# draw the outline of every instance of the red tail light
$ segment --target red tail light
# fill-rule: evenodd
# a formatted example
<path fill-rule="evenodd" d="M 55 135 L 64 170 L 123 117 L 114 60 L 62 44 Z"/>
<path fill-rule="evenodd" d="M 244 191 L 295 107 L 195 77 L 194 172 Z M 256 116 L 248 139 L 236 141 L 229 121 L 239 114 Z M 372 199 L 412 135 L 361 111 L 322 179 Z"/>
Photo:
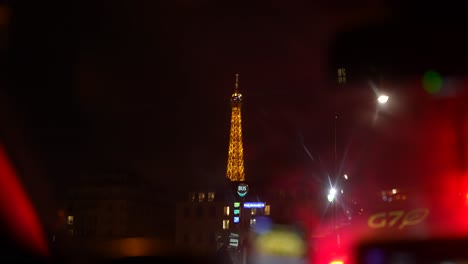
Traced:
<path fill-rule="evenodd" d="M 26 247 L 42 255 L 48 255 L 48 248 L 44 233 L 38 216 L 30 200 L 4 150 L 2 145 L 0 143 L 0 217 L 2 217 L 5 222 L 7 228 L 12 234 L 15 239 L 16 239 Z"/>

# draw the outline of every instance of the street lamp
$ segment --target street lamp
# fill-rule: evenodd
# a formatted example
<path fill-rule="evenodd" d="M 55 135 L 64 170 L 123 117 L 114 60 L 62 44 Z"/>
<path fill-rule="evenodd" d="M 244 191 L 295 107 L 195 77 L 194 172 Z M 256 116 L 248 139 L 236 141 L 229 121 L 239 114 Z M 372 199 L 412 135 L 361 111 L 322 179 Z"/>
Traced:
<path fill-rule="evenodd" d="M 377 96 L 377 99 L 380 104 L 386 104 L 388 102 L 389 98 L 389 96 L 380 92 L 376 85 L 370 80 L 369 79 L 368 83 L 374 92 Z"/>
<path fill-rule="evenodd" d="M 332 187 L 329 191 L 328 196 L 327 194 L 327 198 L 329 202 L 333 202 L 335 200 L 336 192 L 337 192 L 335 188 Z"/>
<path fill-rule="evenodd" d="M 383 94 L 381 95 L 377 98 L 377 99 L 380 104 L 384 104 L 388 102 L 389 98 L 390 97 L 384 94 Z"/>

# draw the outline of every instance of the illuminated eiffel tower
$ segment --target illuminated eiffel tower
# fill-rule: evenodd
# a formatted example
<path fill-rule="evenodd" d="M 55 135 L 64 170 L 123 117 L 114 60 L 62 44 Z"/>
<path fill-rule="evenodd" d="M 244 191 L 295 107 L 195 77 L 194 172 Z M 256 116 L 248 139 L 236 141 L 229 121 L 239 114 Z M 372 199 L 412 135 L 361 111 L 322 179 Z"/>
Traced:
<path fill-rule="evenodd" d="M 227 170 L 226 177 L 231 181 L 245 181 L 244 162 L 243 155 L 242 132 L 241 116 L 242 94 L 238 90 L 238 74 L 236 74 L 235 88 L 234 92 L 231 96 L 231 119 L 230 136 L 228 157 Z"/>

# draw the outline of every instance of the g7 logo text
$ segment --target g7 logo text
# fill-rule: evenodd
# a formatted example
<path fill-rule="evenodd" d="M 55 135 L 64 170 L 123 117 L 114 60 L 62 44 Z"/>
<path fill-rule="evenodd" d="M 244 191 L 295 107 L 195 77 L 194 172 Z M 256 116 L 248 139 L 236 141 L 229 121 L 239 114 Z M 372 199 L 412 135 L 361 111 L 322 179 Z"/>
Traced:
<path fill-rule="evenodd" d="M 387 227 L 397 227 L 398 229 L 402 229 L 408 226 L 416 225 L 422 222 L 426 219 L 429 214 L 429 210 L 426 208 L 419 208 L 409 211 L 405 212 L 404 210 L 398 210 L 394 211 L 377 213 L 373 215 L 368 218 L 368 226 L 375 229 Z"/>

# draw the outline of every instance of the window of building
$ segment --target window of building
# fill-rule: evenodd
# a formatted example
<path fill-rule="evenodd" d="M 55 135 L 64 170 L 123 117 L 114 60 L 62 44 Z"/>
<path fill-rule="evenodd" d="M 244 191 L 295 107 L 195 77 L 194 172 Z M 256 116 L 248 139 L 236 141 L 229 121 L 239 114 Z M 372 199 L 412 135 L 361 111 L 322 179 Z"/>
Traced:
<path fill-rule="evenodd" d="M 210 235 L 209 238 L 209 243 L 211 244 L 215 244 L 216 242 L 216 234 L 214 233 Z"/>
<path fill-rule="evenodd" d="M 298 199 L 304 200 L 307 199 L 307 196 L 306 192 L 305 192 L 301 190 L 301 192 L 300 190 L 297 194 Z"/>
<path fill-rule="evenodd" d="M 191 202 L 195 202 L 196 200 L 196 193 L 192 192 L 190 192 L 189 195 L 189 199 Z"/>
<path fill-rule="evenodd" d="M 203 202 L 205 199 L 205 193 L 204 192 L 200 192 L 198 195 L 198 200 L 199 202 Z"/>
<path fill-rule="evenodd" d="M 67 224 L 72 225 L 73 225 L 74 221 L 74 216 L 70 216 L 72 215 L 68 216 L 67 217 Z"/>
<path fill-rule="evenodd" d="M 295 199 L 297 194 L 295 190 L 293 190 L 289 192 L 289 197 L 292 201 L 293 200 Z"/>
<path fill-rule="evenodd" d="M 250 226 L 254 226 L 256 224 L 256 220 L 257 219 L 253 218 L 251 219 L 250 220 Z"/>
<path fill-rule="evenodd" d="M 279 196 L 281 199 L 285 199 L 286 197 L 285 191 L 281 190 L 279 192 Z"/>
<path fill-rule="evenodd" d="M 203 207 L 199 206 L 198 206 L 196 210 L 196 216 L 198 217 L 202 217 L 203 215 Z"/>
<path fill-rule="evenodd" d="M 264 215 L 270 215 L 270 205 L 266 205 L 264 211 Z"/>
<path fill-rule="evenodd" d="M 230 214 L 230 207 L 228 206 L 224 206 L 224 214 L 225 216 L 229 216 Z"/>
<path fill-rule="evenodd" d="M 73 207 L 73 203 L 74 202 L 70 201 L 68 206 L 66 210 L 69 212 L 72 212 L 74 208 Z"/>
<path fill-rule="evenodd" d="M 212 218 L 216 217 L 216 208 L 215 206 L 211 206 L 209 209 L 209 216 Z"/>
<path fill-rule="evenodd" d="M 257 209 L 256 208 L 252 208 L 251 211 L 251 215 L 256 215 L 257 211 L 256 212 Z"/>
<path fill-rule="evenodd" d="M 184 218 L 189 218 L 190 216 L 190 208 L 186 206 L 185 206 L 183 210 L 183 214 Z"/>
<path fill-rule="evenodd" d="M 215 193 L 213 192 L 209 192 L 208 195 L 208 201 L 210 202 L 214 201 L 215 197 Z"/>
<path fill-rule="evenodd" d="M 338 76 L 338 82 L 339 84 L 343 84 L 346 83 L 346 69 L 344 68 L 338 68 L 337 72 Z"/>
<path fill-rule="evenodd" d="M 222 224 L 223 226 L 223 228 L 224 230 L 229 229 L 229 220 L 223 220 Z"/>

